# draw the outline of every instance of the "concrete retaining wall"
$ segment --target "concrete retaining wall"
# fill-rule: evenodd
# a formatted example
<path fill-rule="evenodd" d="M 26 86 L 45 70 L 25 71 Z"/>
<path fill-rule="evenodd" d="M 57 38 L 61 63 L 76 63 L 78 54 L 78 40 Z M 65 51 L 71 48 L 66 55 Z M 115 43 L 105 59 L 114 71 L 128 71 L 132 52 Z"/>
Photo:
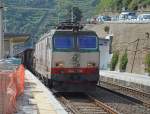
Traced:
<path fill-rule="evenodd" d="M 87 24 L 87 29 L 93 30 L 97 32 L 97 34 L 101 37 L 105 37 L 107 34 L 104 30 L 105 25 L 110 27 L 110 34 L 113 34 L 113 41 L 112 45 L 113 51 L 119 50 L 121 56 L 123 52 L 124 54 L 125 49 L 129 50 L 128 51 L 128 57 L 129 61 L 127 67 L 127 72 L 131 72 L 132 71 L 134 73 L 145 74 L 145 67 L 144 60 L 145 56 L 150 50 L 150 38 L 147 38 L 146 36 L 146 32 L 150 33 L 150 24 L 130 24 L 108 23 L 104 23 L 106 24 L 88 25 Z M 116 70 L 120 69 L 118 68 L 119 65 L 118 63 Z M 136 53 L 135 55 L 135 51 L 137 51 Z M 139 40 L 139 41 L 137 40 L 138 38 Z M 138 42 L 138 47 L 137 45 Z M 134 64 L 133 62 L 134 59 Z"/>

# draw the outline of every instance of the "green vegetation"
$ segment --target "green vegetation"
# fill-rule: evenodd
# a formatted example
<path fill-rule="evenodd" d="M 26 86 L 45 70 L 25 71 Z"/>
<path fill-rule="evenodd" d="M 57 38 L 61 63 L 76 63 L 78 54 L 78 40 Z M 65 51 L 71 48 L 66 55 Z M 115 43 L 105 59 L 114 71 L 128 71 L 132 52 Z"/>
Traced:
<path fill-rule="evenodd" d="M 5 14 L 7 21 L 8 19 L 7 26 L 7 30 L 13 32 L 23 32 L 23 33 L 25 32 L 29 33 L 34 31 L 36 28 L 36 27 L 40 22 L 42 18 L 45 13 L 44 11 L 37 11 L 39 12 L 34 11 L 30 11 L 30 16 L 27 11 L 23 10 L 19 10 L 21 11 L 17 10 L 11 9 L 6 11 L 8 12 Z"/>
<path fill-rule="evenodd" d="M 82 17 L 82 12 L 78 7 L 74 7 L 70 9 L 74 10 L 73 11 L 73 22 L 81 22 L 83 15 Z M 69 12 L 68 11 L 69 15 L 71 11 L 69 10 L 68 10 Z M 70 15 L 70 17 L 71 17 L 71 16 Z"/>
<path fill-rule="evenodd" d="M 83 21 L 84 20 L 93 16 L 96 5 L 97 4 L 99 0 L 54 0 L 5 0 L 4 3 L 7 8 L 6 10 L 5 8 L 5 15 L 7 32 L 27 33 L 31 34 L 31 36 L 36 38 L 40 37 L 40 35 L 47 31 L 48 31 L 52 28 L 57 24 L 58 24 L 58 21 L 62 21 L 69 20 L 71 16 L 69 11 L 71 11 L 72 7 L 74 7 L 74 14 L 78 16 L 74 16 L 77 17 L 76 20 L 81 20 L 81 17 L 83 17 Z M 76 13 L 79 12 L 81 13 Z"/>
<path fill-rule="evenodd" d="M 97 6 L 97 13 L 107 11 L 121 11 L 123 7 L 127 10 L 136 10 L 140 7 L 145 7 L 149 5 L 150 5 L 150 0 L 100 0 L 99 4 Z"/>
<path fill-rule="evenodd" d="M 148 53 L 145 58 L 145 67 L 146 65 L 145 71 L 149 73 L 150 76 L 150 53 Z"/>
<path fill-rule="evenodd" d="M 78 15 L 74 17 L 78 20 L 81 20 L 81 16 L 82 18 L 83 16 L 82 20 L 87 20 L 85 19 L 90 18 L 95 15 L 95 11 L 97 8 L 97 13 L 102 12 L 106 10 L 117 11 L 121 11 L 122 7 L 126 7 L 128 9 L 135 9 L 139 6 L 145 6 L 150 4 L 150 0 L 3 0 L 5 5 L 6 8 L 7 6 L 7 9 L 5 9 L 5 15 L 7 32 L 27 33 L 31 34 L 32 37 L 38 38 L 40 35 L 54 27 L 59 22 L 57 21 L 62 21 L 69 20 L 71 16 L 70 12 L 73 6 L 75 9 L 74 15 Z M 76 17 L 80 17 L 80 18 L 76 18 Z"/>
<path fill-rule="evenodd" d="M 104 31 L 108 34 L 109 34 L 110 28 L 109 26 L 105 26 L 104 29 Z"/>
<path fill-rule="evenodd" d="M 119 70 L 122 72 L 125 72 L 126 70 L 126 68 L 128 61 L 127 49 L 124 54 L 122 56 L 120 60 Z"/>
<path fill-rule="evenodd" d="M 110 70 L 113 71 L 114 71 L 118 62 L 119 56 L 119 52 L 117 51 L 113 53 L 113 55 L 110 66 Z"/>

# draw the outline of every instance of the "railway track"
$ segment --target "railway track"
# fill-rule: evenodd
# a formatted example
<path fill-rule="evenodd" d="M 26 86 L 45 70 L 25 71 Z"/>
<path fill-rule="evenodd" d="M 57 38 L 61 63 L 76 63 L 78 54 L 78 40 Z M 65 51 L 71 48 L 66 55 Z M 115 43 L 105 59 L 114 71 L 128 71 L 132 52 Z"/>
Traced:
<path fill-rule="evenodd" d="M 118 85 L 113 83 L 109 83 L 107 82 L 101 81 L 99 86 L 109 89 L 109 90 L 117 92 L 130 97 L 135 99 L 141 102 L 141 104 L 149 108 L 150 108 L 150 94 L 149 93 L 145 93 L 145 92 L 139 90 L 135 90 L 135 89 L 123 86 Z"/>
<path fill-rule="evenodd" d="M 120 114 L 117 111 L 108 106 L 102 102 L 101 102 L 90 96 L 86 95 L 81 95 L 65 96 L 64 95 L 59 97 L 60 100 L 67 109 L 69 113 L 70 112 L 72 114 Z"/>

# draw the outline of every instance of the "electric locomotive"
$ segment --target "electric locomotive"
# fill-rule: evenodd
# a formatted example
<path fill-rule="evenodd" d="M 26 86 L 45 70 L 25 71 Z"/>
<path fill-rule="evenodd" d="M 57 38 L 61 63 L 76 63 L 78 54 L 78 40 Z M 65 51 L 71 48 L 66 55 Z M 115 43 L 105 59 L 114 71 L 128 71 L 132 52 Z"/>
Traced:
<path fill-rule="evenodd" d="M 51 88 L 55 89 L 56 91 L 77 92 L 82 92 L 90 90 L 94 90 L 98 81 L 99 77 L 99 70 L 100 56 L 99 45 L 98 47 L 99 42 L 97 34 L 93 31 L 85 30 L 82 28 L 84 27 L 79 24 L 71 23 L 61 23 L 56 29 L 44 34 L 36 44 L 35 48 L 35 52 L 34 56 L 35 60 L 35 70 L 39 76 L 40 76 L 44 83 L 48 85 Z"/>

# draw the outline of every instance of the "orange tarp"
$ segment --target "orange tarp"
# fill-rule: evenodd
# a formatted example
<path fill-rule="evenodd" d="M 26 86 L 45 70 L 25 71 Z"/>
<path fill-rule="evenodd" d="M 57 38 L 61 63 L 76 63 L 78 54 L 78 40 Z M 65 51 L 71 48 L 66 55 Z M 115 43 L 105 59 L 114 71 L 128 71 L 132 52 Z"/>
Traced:
<path fill-rule="evenodd" d="M 14 71 L 4 71 L 0 72 L 0 114 L 13 114 L 16 110 L 16 100 L 17 96 L 21 95 L 23 93 L 24 89 L 24 69 L 23 65 L 21 65 Z"/>

